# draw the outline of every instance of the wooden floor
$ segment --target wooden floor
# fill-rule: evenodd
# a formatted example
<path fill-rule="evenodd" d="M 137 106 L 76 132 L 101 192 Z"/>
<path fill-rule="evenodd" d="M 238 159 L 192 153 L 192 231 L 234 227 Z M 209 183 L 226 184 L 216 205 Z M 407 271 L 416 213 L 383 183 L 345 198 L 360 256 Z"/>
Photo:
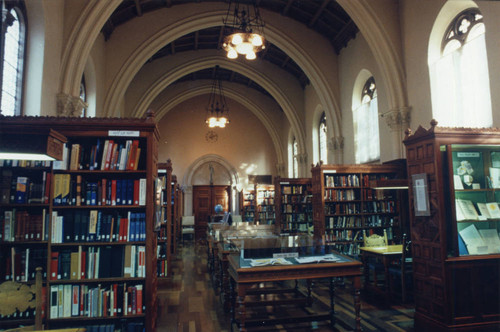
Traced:
<path fill-rule="evenodd" d="M 177 257 L 172 261 L 173 273 L 171 277 L 166 280 L 160 280 L 158 290 L 158 310 L 157 331 L 162 332 L 217 332 L 230 331 L 230 314 L 224 312 L 219 300 L 219 296 L 213 289 L 210 275 L 207 270 L 206 246 L 184 242 L 184 247 L 179 247 Z M 361 314 L 363 331 L 413 331 L 413 306 L 398 306 L 385 307 L 368 302 L 362 300 Z M 347 282 L 344 287 L 336 287 L 335 310 L 337 321 L 333 330 L 329 326 L 329 321 L 297 324 L 285 324 L 255 328 L 251 331 L 352 331 L 354 324 L 354 311 L 352 307 L 353 300 L 350 286 Z M 313 292 L 315 299 L 313 306 L 304 310 L 329 310 L 329 295 L 326 283 L 316 282 Z M 293 317 L 295 308 L 284 306 L 280 309 L 265 307 L 255 314 L 261 315 L 271 315 L 275 316 L 285 314 Z"/>

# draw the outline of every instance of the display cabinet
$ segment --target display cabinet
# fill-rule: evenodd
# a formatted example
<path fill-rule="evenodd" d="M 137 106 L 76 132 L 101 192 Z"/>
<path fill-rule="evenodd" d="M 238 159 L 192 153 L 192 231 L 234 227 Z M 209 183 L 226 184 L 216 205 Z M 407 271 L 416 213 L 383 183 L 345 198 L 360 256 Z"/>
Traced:
<path fill-rule="evenodd" d="M 312 187 L 310 178 L 284 178 L 276 177 L 275 182 L 276 224 L 281 233 L 312 233 L 313 228 L 312 207 Z"/>
<path fill-rule="evenodd" d="M 363 240 L 363 233 L 368 235 L 373 234 L 383 235 L 385 231 L 389 241 L 400 242 L 400 203 L 396 194 L 388 190 L 376 190 L 372 188 L 371 182 L 386 179 L 394 179 L 403 177 L 400 165 L 389 165 L 371 164 L 369 165 L 316 165 L 312 170 L 313 216 L 315 238 L 320 238 L 326 244 L 345 254 L 356 256 L 359 254 L 359 247 Z"/>
<path fill-rule="evenodd" d="M 274 185 L 260 184 L 255 184 L 255 194 L 257 210 L 257 213 L 254 220 L 260 224 L 266 224 L 270 225 L 275 224 L 276 215 L 275 210 L 275 194 Z"/>
<path fill-rule="evenodd" d="M 500 302 L 498 296 L 500 292 L 500 253 L 498 205 L 500 201 L 499 189 L 500 153 L 500 129 L 441 128 L 434 119 L 429 130 L 420 127 L 413 133 L 408 131 L 405 139 L 410 185 L 410 221 L 412 240 L 415 304 L 415 329 L 420 330 L 432 330 L 453 331 L 458 330 L 497 331 L 500 324 Z"/>

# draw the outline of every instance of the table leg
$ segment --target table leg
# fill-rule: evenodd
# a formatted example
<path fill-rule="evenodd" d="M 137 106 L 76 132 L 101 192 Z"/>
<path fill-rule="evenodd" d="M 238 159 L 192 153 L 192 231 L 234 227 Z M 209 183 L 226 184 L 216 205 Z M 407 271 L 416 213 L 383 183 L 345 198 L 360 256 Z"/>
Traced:
<path fill-rule="evenodd" d="M 388 266 L 389 268 L 389 263 L 388 258 L 384 256 L 383 259 L 384 270 L 384 274 L 385 280 L 384 279 L 385 289 L 385 299 L 387 306 L 390 302 L 391 296 L 391 293 L 389 287 L 389 271 Z"/>
<path fill-rule="evenodd" d="M 229 287 L 230 288 L 229 292 L 230 304 L 231 324 L 231 328 L 230 331 L 232 332 L 233 330 L 233 324 L 237 323 L 236 322 L 235 315 L 235 283 L 233 279 L 231 277 Z"/>
<path fill-rule="evenodd" d="M 312 305 L 312 287 L 313 283 L 312 279 L 308 279 L 306 280 L 307 284 L 307 305 L 310 306 Z"/>
<path fill-rule="evenodd" d="M 360 313 L 361 307 L 360 294 L 361 282 L 360 277 L 354 277 L 353 283 L 354 289 L 354 298 L 355 318 L 355 331 L 362 331 L 361 326 L 361 322 Z"/>
<path fill-rule="evenodd" d="M 330 303 L 330 325 L 333 330 L 336 322 L 334 306 L 335 285 L 334 279 L 335 278 L 330 277 L 329 279 L 329 283 Z"/>

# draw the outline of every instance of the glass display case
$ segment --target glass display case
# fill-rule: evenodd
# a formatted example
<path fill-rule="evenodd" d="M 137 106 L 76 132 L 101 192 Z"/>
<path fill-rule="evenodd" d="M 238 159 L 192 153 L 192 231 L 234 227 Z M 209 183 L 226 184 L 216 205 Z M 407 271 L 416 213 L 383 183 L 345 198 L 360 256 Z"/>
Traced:
<path fill-rule="evenodd" d="M 453 144 L 441 146 L 441 151 L 452 158 L 444 165 L 448 166 L 450 185 L 452 192 L 449 199 L 454 199 L 455 212 L 451 219 L 453 231 L 457 232 L 458 255 L 480 255 L 500 253 L 500 239 L 499 235 L 500 213 L 499 205 L 500 199 L 500 147 L 492 145 Z"/>

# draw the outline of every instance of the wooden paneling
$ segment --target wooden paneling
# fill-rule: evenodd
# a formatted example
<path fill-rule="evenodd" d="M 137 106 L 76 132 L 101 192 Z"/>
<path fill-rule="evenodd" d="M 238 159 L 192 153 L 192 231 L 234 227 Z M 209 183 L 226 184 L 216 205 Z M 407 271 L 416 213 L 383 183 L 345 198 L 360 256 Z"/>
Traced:
<path fill-rule="evenodd" d="M 224 211 L 229 211 L 230 202 L 228 193 L 229 187 L 227 186 L 193 186 L 193 205 L 195 220 L 195 236 L 196 240 L 200 240 L 205 239 L 209 220 L 211 215 L 214 214 L 214 209 L 215 205 L 220 204 L 223 206 Z"/>

